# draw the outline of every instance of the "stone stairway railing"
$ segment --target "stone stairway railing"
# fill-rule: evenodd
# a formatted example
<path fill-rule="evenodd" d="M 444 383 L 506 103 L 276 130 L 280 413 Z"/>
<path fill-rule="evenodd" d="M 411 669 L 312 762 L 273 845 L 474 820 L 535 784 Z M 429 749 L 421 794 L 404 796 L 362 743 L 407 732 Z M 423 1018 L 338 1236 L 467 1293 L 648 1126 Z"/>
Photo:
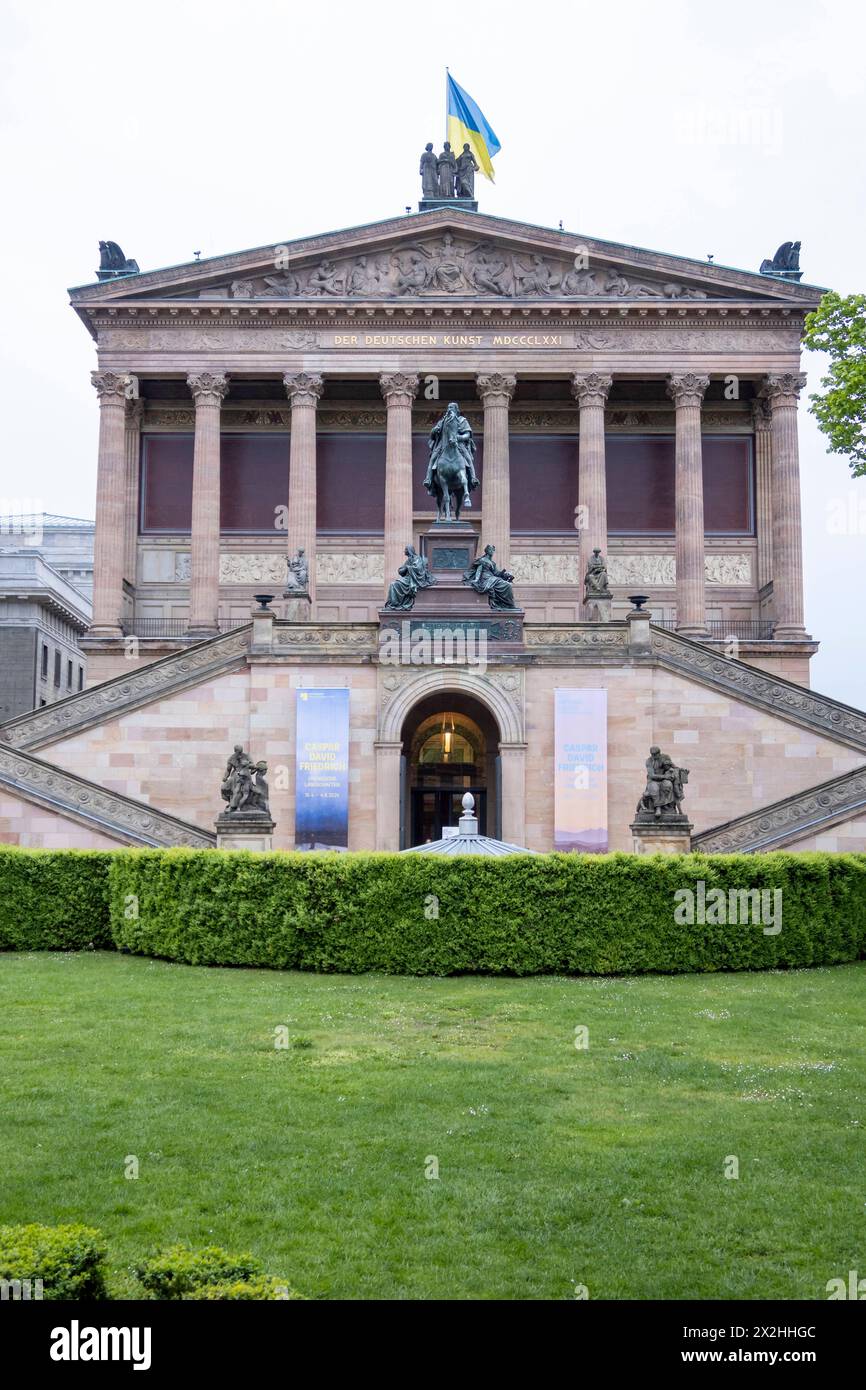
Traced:
<path fill-rule="evenodd" d="M 124 843 L 144 847 L 177 847 L 210 848 L 216 845 L 215 834 L 160 811 L 142 802 L 111 791 L 22 751 L 0 744 L 0 786 L 21 797 Z"/>
<path fill-rule="evenodd" d="M 251 623 L 178 652 L 172 653 L 86 690 L 8 721 L 0 727 L 0 745 L 18 749 L 36 749 L 99 723 L 107 717 L 119 715 L 182 690 L 240 665 L 250 649 Z"/>
<path fill-rule="evenodd" d="M 839 821 L 861 812 L 866 816 L 866 767 L 842 775 L 700 833 L 692 837 L 692 849 L 703 853 L 731 853 L 778 849 L 811 833 L 817 833 Z"/>
<path fill-rule="evenodd" d="M 863 712 L 743 662 L 723 655 L 703 645 L 657 627 L 652 626 L 652 653 L 659 666 L 688 677 L 754 707 L 766 710 L 792 723 L 866 753 L 866 716 Z"/>

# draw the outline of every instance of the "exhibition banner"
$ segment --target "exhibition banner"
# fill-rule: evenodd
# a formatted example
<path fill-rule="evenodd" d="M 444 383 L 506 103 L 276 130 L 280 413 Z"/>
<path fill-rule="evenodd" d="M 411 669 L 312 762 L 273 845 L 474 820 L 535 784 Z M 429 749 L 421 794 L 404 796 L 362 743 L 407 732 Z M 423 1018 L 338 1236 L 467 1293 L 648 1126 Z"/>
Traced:
<path fill-rule="evenodd" d="M 602 853 L 608 851 L 607 803 L 607 689 L 561 688 L 555 691 L 554 847 L 556 851 Z"/>
<path fill-rule="evenodd" d="M 296 713 L 296 779 L 295 846 L 298 850 L 348 849 L 348 837 L 349 689 L 343 688 L 310 688 L 297 690 Z"/>

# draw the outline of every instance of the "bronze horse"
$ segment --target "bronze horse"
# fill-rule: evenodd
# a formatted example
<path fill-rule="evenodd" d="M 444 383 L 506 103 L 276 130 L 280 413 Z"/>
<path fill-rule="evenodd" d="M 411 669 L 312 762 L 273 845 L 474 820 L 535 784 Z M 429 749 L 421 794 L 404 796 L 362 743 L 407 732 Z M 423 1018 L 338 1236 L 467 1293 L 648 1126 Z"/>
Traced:
<path fill-rule="evenodd" d="M 438 521 L 459 520 L 462 507 L 471 508 L 470 492 L 479 485 L 474 466 L 475 443 L 468 423 L 460 414 L 458 404 L 453 402 L 448 405 L 446 412 L 433 428 L 430 435 L 430 462 L 424 484 L 427 492 L 436 499 Z"/>

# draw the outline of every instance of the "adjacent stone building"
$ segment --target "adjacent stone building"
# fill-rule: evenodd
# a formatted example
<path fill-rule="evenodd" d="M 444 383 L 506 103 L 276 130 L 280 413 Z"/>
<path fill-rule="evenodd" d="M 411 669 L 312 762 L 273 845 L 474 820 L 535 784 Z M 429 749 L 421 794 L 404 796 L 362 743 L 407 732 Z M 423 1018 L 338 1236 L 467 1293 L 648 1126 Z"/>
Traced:
<path fill-rule="evenodd" d="M 298 701 L 306 689 L 348 689 L 347 778 L 349 849 L 397 849 L 439 837 L 467 789 L 475 795 L 483 832 L 541 851 L 554 847 L 557 689 L 605 691 L 604 785 L 609 847 L 627 849 L 648 747 L 659 743 L 689 763 L 688 806 L 698 848 L 865 847 L 866 716 L 809 691 L 809 662 L 817 644 L 804 619 L 797 436 L 801 325 L 822 292 L 789 276 L 727 268 L 444 206 L 406 217 L 75 288 L 71 302 L 96 343 L 100 429 L 92 626 L 87 639 L 90 688 L 48 712 L 10 722 L 0 732 L 0 833 L 23 842 L 212 843 L 225 753 L 238 742 L 269 762 L 276 847 L 295 845 Z M 419 661 L 383 659 L 384 598 L 408 543 L 423 548 L 435 513 L 423 486 L 429 430 L 452 400 L 475 430 L 479 484 L 466 518 L 513 578 L 521 616 L 510 626 L 462 615 L 463 631 L 489 637 L 483 663 L 451 654 Z M 605 554 L 612 596 L 609 622 L 588 621 L 581 581 L 594 548 Z M 280 603 L 288 559 L 304 549 L 310 595 Z M 435 596 L 406 629 L 437 625 Z M 251 621 L 254 594 L 277 597 Z M 647 596 L 642 616 L 630 599 Z"/>
<path fill-rule="evenodd" d="M 78 642 L 90 625 L 92 583 L 94 522 L 43 513 L 30 516 L 0 517 L 0 719 L 5 720 L 85 689 L 86 657 Z"/>

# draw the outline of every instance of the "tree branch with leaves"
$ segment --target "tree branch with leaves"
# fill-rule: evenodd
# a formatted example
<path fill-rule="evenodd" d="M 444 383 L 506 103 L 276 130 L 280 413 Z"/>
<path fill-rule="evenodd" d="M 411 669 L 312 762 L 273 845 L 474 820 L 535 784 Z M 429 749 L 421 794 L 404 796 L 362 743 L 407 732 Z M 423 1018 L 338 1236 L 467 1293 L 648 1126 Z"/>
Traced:
<path fill-rule="evenodd" d="M 803 342 L 807 348 L 830 354 L 829 372 L 821 379 L 822 392 L 810 395 L 810 410 L 829 442 L 828 452 L 847 455 L 853 477 L 866 476 L 866 294 L 857 294 L 844 297 L 831 291 L 824 296 L 818 308 L 806 316 Z"/>

